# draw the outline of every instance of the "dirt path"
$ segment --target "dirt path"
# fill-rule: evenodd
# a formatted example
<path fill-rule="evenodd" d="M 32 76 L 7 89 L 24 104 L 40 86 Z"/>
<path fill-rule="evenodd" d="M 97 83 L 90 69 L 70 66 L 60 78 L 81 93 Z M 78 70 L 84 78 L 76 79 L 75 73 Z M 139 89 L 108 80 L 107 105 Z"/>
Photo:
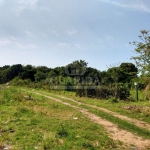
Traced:
<path fill-rule="evenodd" d="M 60 99 L 49 96 L 47 96 L 43 94 L 37 93 L 39 92 L 34 92 L 35 94 L 40 95 L 53 100 L 57 102 L 61 103 L 76 109 L 86 116 L 92 121 L 98 124 L 103 126 L 106 130 L 112 139 L 113 138 L 114 140 L 118 140 L 122 142 L 126 145 L 131 146 L 131 145 L 135 145 L 134 149 L 139 150 L 145 150 L 149 148 L 150 148 L 150 140 L 141 138 L 142 137 L 138 137 L 132 133 L 125 130 L 119 129 L 117 125 L 110 122 L 97 116 L 96 115 L 89 112 L 88 111 L 87 109 L 84 109 L 80 107 L 78 107 L 66 102 L 64 102 L 61 100 Z"/>
<path fill-rule="evenodd" d="M 132 123 L 141 128 L 142 128 L 146 129 L 150 131 L 150 124 L 146 122 L 142 121 L 132 118 L 126 117 L 128 116 L 121 115 L 115 112 L 108 110 L 108 109 L 96 106 L 87 104 L 80 102 L 77 101 L 70 98 L 69 98 L 62 96 L 58 96 L 57 94 L 57 98 L 58 97 L 69 100 L 76 103 L 80 105 L 82 104 L 90 107 L 95 108 L 99 110 L 101 110 L 112 115 L 113 116 L 119 118 L 123 120 L 125 120 Z"/>

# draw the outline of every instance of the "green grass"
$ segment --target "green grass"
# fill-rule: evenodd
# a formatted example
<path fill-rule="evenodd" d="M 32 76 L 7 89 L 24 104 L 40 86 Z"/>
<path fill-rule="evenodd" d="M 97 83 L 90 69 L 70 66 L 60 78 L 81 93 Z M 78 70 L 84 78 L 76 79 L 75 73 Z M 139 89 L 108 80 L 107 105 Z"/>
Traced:
<path fill-rule="evenodd" d="M 49 149 L 58 150 L 69 149 L 74 150 L 87 149 L 91 150 L 94 149 L 117 149 L 117 147 L 121 147 L 119 143 L 116 142 L 109 138 L 103 127 L 90 122 L 87 118 L 76 110 L 68 106 L 59 103 L 42 96 L 35 94 L 31 89 L 27 89 L 23 91 L 19 88 L 12 87 L 8 89 L 4 88 L 0 91 L 0 145 L 11 145 L 14 150 L 23 149 L 38 149 L 43 150 Z M 87 98 L 81 97 L 83 98 L 76 97 L 74 92 L 69 92 L 61 91 L 57 92 L 51 91 L 50 93 L 39 89 L 38 93 L 43 93 L 48 96 L 58 98 L 57 94 L 58 95 L 69 97 L 79 102 L 100 106 L 127 116 L 150 122 L 148 112 L 144 112 L 144 110 L 140 109 L 141 106 L 145 106 L 149 108 L 149 102 L 140 100 L 137 102 L 129 102 L 119 101 L 118 103 L 114 103 L 111 99 L 109 100 L 102 100 Z M 104 112 L 90 107 L 83 104 L 80 107 L 88 109 L 89 111 L 118 125 L 118 127 L 132 132 L 142 137 L 149 138 L 150 133 L 147 129 L 142 129 L 126 121 L 116 118 L 109 114 Z M 59 98 L 60 100 L 73 104 L 71 105 L 79 106 L 77 103 L 68 100 L 63 98 Z M 135 106 L 139 106 L 139 108 L 131 110 L 123 109 L 127 106 Z"/>
<path fill-rule="evenodd" d="M 107 100 L 101 100 L 92 98 L 80 97 L 76 97 L 74 92 L 58 91 L 60 92 L 54 91 L 50 91 L 49 95 L 57 97 L 57 95 L 61 96 L 65 96 L 69 98 L 71 98 L 79 102 L 86 103 L 84 104 L 89 104 L 101 107 L 103 107 L 112 111 L 117 112 L 120 114 L 125 115 L 129 117 L 137 119 L 150 123 L 150 102 L 148 100 L 144 100 L 143 98 L 144 94 L 142 91 L 139 91 L 139 101 L 120 101 L 116 103 L 111 99 Z M 131 91 L 131 96 L 133 100 L 135 96 L 135 90 Z M 136 106 L 135 109 L 126 109 L 129 107 L 133 107 L 131 106 Z M 44 92 L 41 90 L 39 90 L 39 92 Z"/>
<path fill-rule="evenodd" d="M 138 135 L 136 136 L 142 136 L 142 137 L 150 139 L 150 131 L 145 129 L 142 129 L 133 124 L 128 122 L 124 120 L 118 119 L 120 118 L 115 117 L 110 114 L 107 113 L 100 110 L 96 110 L 96 109 L 83 104 L 81 106 L 80 104 L 80 107 L 88 109 L 89 111 L 101 117 L 102 118 L 112 122 L 118 125 L 119 128 L 124 129 L 126 130 L 134 133 Z M 50 96 L 57 98 L 59 98 L 61 100 L 69 103 L 76 106 L 79 106 L 76 102 L 73 102 L 64 98 L 61 98 L 56 95 L 50 93 L 42 92 L 40 92 Z"/>
<path fill-rule="evenodd" d="M 42 96 L 38 96 L 18 89 L 13 87 L 7 88 L 9 89 L 3 88 L 0 92 L 0 145 L 10 145 L 13 150 L 23 149 L 26 150 L 32 150 L 36 149 L 45 150 L 65 150 L 97 150 L 102 149 L 100 150 L 111 149 L 117 149 L 117 146 L 120 147 L 120 143 L 118 146 L 118 143 L 109 138 L 103 127 L 95 124 L 91 122 L 83 115 L 76 110 L 72 108 L 53 101 Z M 74 119 L 75 116 L 78 119 Z M 32 97 L 32 100 L 29 99 Z"/>
<path fill-rule="evenodd" d="M 96 110 L 87 106 L 85 106 L 85 105 L 81 107 L 86 108 L 91 112 L 101 117 L 102 118 L 112 122 L 113 123 L 117 124 L 119 128 L 124 129 L 131 132 L 136 133 L 137 136 L 141 136 L 145 138 L 150 139 L 150 131 L 145 129 L 142 129 L 133 124 L 126 121 L 120 119 L 111 115 L 111 114 L 106 113 L 100 110 Z"/>

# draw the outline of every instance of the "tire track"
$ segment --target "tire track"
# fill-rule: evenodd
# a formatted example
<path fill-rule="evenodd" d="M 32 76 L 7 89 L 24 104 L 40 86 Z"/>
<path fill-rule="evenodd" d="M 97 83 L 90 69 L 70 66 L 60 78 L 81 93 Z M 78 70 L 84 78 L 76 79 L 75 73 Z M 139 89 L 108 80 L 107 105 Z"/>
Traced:
<path fill-rule="evenodd" d="M 109 110 L 105 108 L 100 107 L 93 105 L 86 104 L 81 102 L 77 102 L 77 101 L 70 98 L 69 98 L 62 96 L 58 96 L 57 94 L 57 98 L 58 97 L 69 100 L 78 104 L 80 105 L 84 104 L 83 105 L 94 108 L 100 110 L 101 110 L 112 115 L 113 116 L 123 120 L 130 121 L 128 122 L 132 123 L 138 127 L 145 129 L 150 131 L 150 124 L 146 122 L 142 121 L 132 118 L 126 117 L 128 116 L 121 115 L 115 112 Z"/>
<path fill-rule="evenodd" d="M 63 102 L 63 101 L 57 98 L 51 97 L 53 96 L 49 96 L 36 92 L 32 92 L 38 95 L 43 96 L 50 99 L 63 104 L 71 107 L 79 111 L 87 117 L 93 122 L 98 124 L 104 127 L 109 135 L 109 136 L 115 140 L 121 141 L 122 142 L 126 145 L 131 146 L 131 145 L 135 145 L 137 150 L 145 150 L 149 148 L 150 148 L 150 140 L 141 138 L 142 137 L 138 137 L 132 133 L 128 131 L 121 129 L 119 129 L 117 125 L 98 116 L 92 113 L 88 112 L 88 109 L 84 109 L 80 107 L 76 106 L 73 105 L 67 102 Z"/>

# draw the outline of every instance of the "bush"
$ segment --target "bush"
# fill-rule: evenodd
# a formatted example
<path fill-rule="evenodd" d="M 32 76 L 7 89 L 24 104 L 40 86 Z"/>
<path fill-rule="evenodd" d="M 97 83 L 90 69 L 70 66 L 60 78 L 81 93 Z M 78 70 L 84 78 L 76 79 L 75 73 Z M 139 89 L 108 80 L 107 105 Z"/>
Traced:
<path fill-rule="evenodd" d="M 114 97 L 115 97 L 116 101 L 117 99 L 124 100 L 125 100 L 129 98 L 130 94 L 130 92 L 128 88 L 126 87 L 117 87 L 117 89 L 114 87 L 108 88 L 110 87 L 102 86 L 98 87 L 97 85 L 97 87 L 89 86 L 78 86 L 76 90 L 76 95 L 82 97 L 91 97 L 101 99 L 108 99 Z"/>
<path fill-rule="evenodd" d="M 77 86 L 76 89 L 76 96 L 83 97 L 85 96 L 84 86 Z"/>
<path fill-rule="evenodd" d="M 120 87 L 119 89 L 118 87 L 117 94 L 117 98 L 119 98 L 121 100 L 127 100 L 129 98 L 130 94 L 130 92 L 128 88 L 124 87 Z"/>
<path fill-rule="evenodd" d="M 96 89 L 92 86 L 88 86 L 80 85 L 82 86 L 77 86 L 76 91 L 76 96 L 85 97 L 83 96 L 88 97 L 96 97 Z"/>
<path fill-rule="evenodd" d="M 89 86 L 85 86 L 87 87 L 84 87 L 84 96 L 89 97 L 96 97 L 96 89 L 92 86 L 93 87 Z"/>
<path fill-rule="evenodd" d="M 112 89 L 104 86 L 100 87 L 99 86 L 96 90 L 96 97 L 100 99 L 107 99 L 113 96 Z"/>

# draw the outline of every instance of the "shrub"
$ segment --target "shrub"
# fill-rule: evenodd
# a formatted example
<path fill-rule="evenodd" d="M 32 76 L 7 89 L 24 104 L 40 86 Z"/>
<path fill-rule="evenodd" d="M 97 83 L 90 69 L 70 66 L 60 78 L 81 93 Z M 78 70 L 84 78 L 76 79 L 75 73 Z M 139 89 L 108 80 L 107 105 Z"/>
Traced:
<path fill-rule="evenodd" d="M 96 97 L 96 89 L 92 86 L 93 87 L 89 86 L 85 86 L 84 89 L 84 96 L 89 97 Z"/>
<path fill-rule="evenodd" d="M 104 86 L 100 87 L 99 86 L 96 90 L 96 97 L 102 99 L 107 99 L 113 96 L 112 89 Z"/>
<path fill-rule="evenodd" d="M 120 87 L 119 89 L 118 87 L 117 93 L 117 97 L 121 100 L 125 100 L 129 98 L 130 94 L 130 92 L 128 88 L 124 87 Z"/>
<path fill-rule="evenodd" d="M 109 88 L 111 87 L 101 86 L 97 87 L 89 86 L 78 86 L 76 90 L 76 95 L 81 97 L 85 96 L 86 97 L 91 97 L 101 99 L 108 99 L 114 97 L 115 97 L 116 101 L 117 99 L 124 100 L 125 100 L 129 98 L 130 94 L 130 92 L 128 88 L 126 87 L 113 87 Z"/>
<path fill-rule="evenodd" d="M 77 86 L 76 89 L 76 96 L 82 97 L 85 96 L 84 89 L 84 87 L 82 86 Z"/>

